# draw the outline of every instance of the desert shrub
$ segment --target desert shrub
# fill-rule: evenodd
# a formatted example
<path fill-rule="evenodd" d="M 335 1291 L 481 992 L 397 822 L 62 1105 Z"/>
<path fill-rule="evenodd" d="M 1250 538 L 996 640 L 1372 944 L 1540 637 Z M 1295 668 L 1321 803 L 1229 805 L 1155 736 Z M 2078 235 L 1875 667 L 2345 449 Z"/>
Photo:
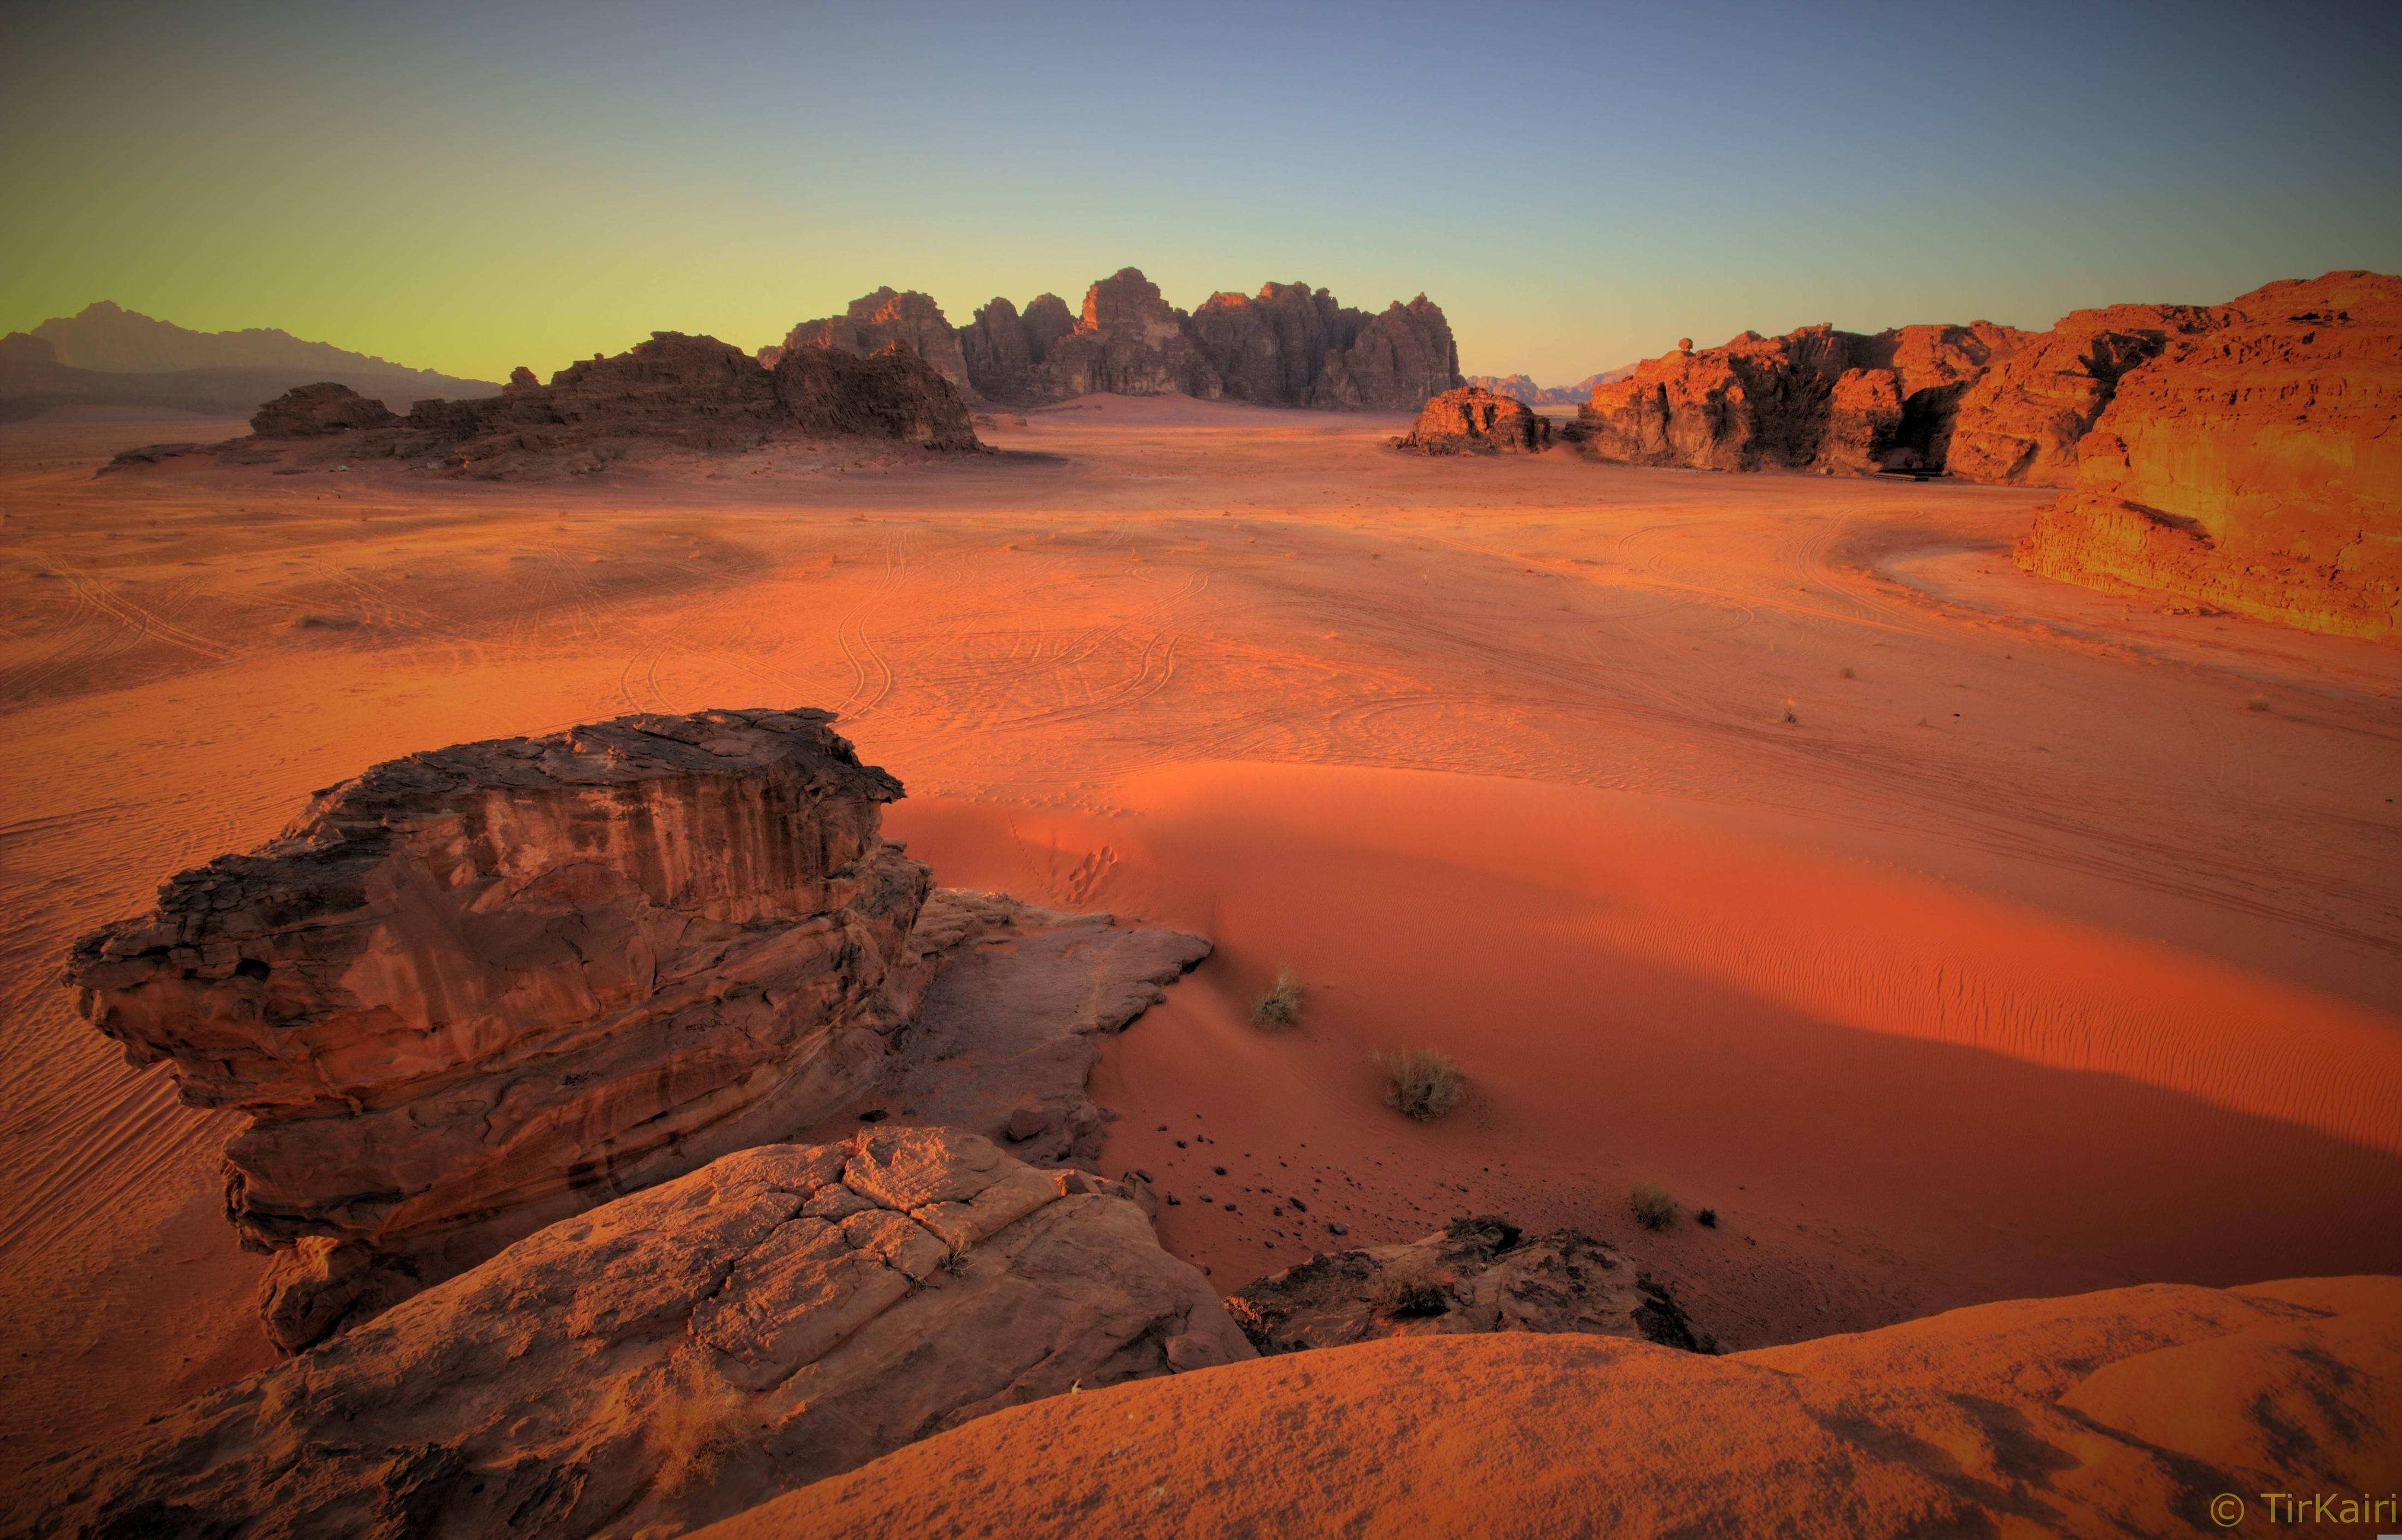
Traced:
<path fill-rule="evenodd" d="M 1379 1279 L 1373 1299 L 1380 1313 L 1390 1318 L 1423 1317 L 1442 1314 L 1449 1311 L 1450 1299 L 1443 1286 L 1417 1273 L 1387 1274 Z"/>
<path fill-rule="evenodd" d="M 2271 703 L 2266 695 L 2255 694 L 2246 701 L 2246 709 L 2258 712 L 2266 712 L 2271 710 Z"/>
<path fill-rule="evenodd" d="M 1389 1081 L 1386 1100 L 1396 1109 L 1419 1121 L 1431 1121 L 1451 1109 L 1459 1101 L 1466 1078 L 1456 1062 L 1437 1050 L 1426 1048 L 1376 1055 L 1376 1062 L 1384 1068 Z"/>
<path fill-rule="evenodd" d="M 1274 984 L 1255 1005 L 1251 1017 L 1253 1024 L 1265 1028 L 1283 1028 L 1297 1024 L 1300 1016 L 1302 985 L 1294 969 L 1289 966 L 1279 967 Z"/>
<path fill-rule="evenodd" d="M 1696 1211 L 1695 1217 L 1696 1222 L 1705 1228 L 1716 1228 L 1718 1221 L 1717 1211 L 1711 1207 L 1705 1207 Z"/>
<path fill-rule="evenodd" d="M 1658 1182 L 1647 1181 L 1635 1186 L 1630 1195 L 1630 1205 L 1636 1220 L 1646 1229 L 1657 1231 L 1666 1231 L 1674 1225 L 1681 1212 L 1680 1206 Z"/>

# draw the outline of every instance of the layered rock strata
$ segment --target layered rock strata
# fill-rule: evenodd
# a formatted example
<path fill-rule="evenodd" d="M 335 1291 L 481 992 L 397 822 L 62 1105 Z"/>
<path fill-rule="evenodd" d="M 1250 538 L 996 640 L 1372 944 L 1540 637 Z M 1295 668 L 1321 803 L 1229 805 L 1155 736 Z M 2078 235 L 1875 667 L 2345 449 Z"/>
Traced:
<path fill-rule="evenodd" d="M 1410 433 L 1394 443 L 1397 448 L 1430 455 L 1539 453 L 1552 447 L 1552 421 L 1515 398 L 1471 387 L 1445 392 L 1423 406 Z"/>
<path fill-rule="evenodd" d="M 1532 1237 L 1498 1215 L 1456 1220 L 1444 1231 L 1415 1242 L 1324 1254 L 1249 1285 L 1227 1298 L 1227 1309 L 1253 1345 L 1263 1353 L 1331 1348 L 1390 1336 L 1439 1336 L 1501 1331 L 1587 1334 L 1633 1338 L 1696 1352 L 1702 1342 L 1668 1287 L 1639 1272 L 1622 1252 L 1571 1229 Z"/>
<path fill-rule="evenodd" d="M 242 1534 L 262 1540 L 329 1534 L 678 1534 L 1004 1407 L 1254 1356 L 1197 1270 L 1163 1253 L 1142 1211 L 1110 1185 L 1076 1173 L 1033 1171 L 977 1137 L 937 1130 L 870 1129 L 839 1145 L 758 1147 L 548 1228 L 311 1354 L 214 1391 L 62 1473 L 43 1533 Z"/>
<path fill-rule="evenodd" d="M 2106 590 L 2159 594 L 2323 632 L 2402 642 L 2402 279 L 2342 272 L 2305 283 L 2276 283 L 2245 296 L 2164 337 L 2155 357 L 2123 373 L 2078 447 L 2075 485 L 2021 540 L 2016 559 L 2031 571 Z"/>
<path fill-rule="evenodd" d="M 979 448 L 961 392 L 910 348 L 895 344 L 864 357 L 842 349 L 799 346 L 783 350 L 773 370 L 715 338 L 661 332 L 625 353 L 578 363 L 542 383 L 521 367 L 496 397 L 421 401 L 404 418 L 361 421 L 332 446 L 296 442 L 286 424 L 311 422 L 328 407 L 307 389 L 260 408 L 266 424 L 251 437 L 208 447 L 178 447 L 176 453 L 210 453 L 237 463 L 280 462 L 297 468 L 391 460 L 479 478 L 538 478 L 601 470 L 616 462 L 683 453 L 739 453 L 787 442 L 856 439 L 944 453 Z M 160 450 L 139 450 L 118 458 L 117 468 L 164 459 Z"/>
<path fill-rule="evenodd" d="M 903 794 L 898 780 L 861 763 L 821 711 L 746 710 L 625 718 L 549 736 L 465 745 L 391 762 L 324 792 L 272 843 L 173 877 L 152 914 L 96 931 L 75 947 L 67 970 L 82 1012 L 140 1065 L 169 1060 L 184 1101 L 250 1115 L 226 1149 L 226 1209 L 244 1246 L 274 1256 L 261 1307 L 270 1338 L 288 1351 L 307 1345 L 560 1217 L 804 1126 L 872 1080 L 930 975 L 923 949 L 909 945 L 930 876 L 879 833 L 880 805 Z"/>

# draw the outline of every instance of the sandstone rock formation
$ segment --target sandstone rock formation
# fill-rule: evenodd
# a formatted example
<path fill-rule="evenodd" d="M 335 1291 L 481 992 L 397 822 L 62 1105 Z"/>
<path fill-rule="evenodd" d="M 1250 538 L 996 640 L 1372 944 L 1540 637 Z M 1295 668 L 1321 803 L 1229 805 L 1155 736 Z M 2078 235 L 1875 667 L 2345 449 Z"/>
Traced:
<path fill-rule="evenodd" d="M 272 1340 L 294 1350 L 485 1258 L 545 1223 L 803 1126 L 871 1080 L 927 977 L 907 939 L 930 884 L 926 869 L 879 837 L 880 804 L 903 794 L 896 779 L 860 762 L 822 712 L 750 710 L 630 717 L 540 737 L 464 745 L 385 763 L 324 792 L 273 843 L 175 876 L 153 914 L 100 930 L 76 945 L 67 969 L 82 1011 L 138 1065 L 171 1059 L 184 1101 L 251 1115 L 227 1148 L 227 1210 L 244 1245 L 276 1257 L 261 1306 Z"/>
<path fill-rule="evenodd" d="M 1596 372 L 1566 387 L 1539 387 L 1529 376 L 1519 374 L 1507 376 L 1464 375 L 1462 383 L 1516 398 L 1533 407 L 1574 408 L 1587 402 L 1597 386 L 1631 377 L 1636 366 L 1629 366 Z"/>
<path fill-rule="evenodd" d="M 1095 1178 L 1028 1169 L 980 1138 L 936 1130 L 870 1129 L 839 1145 L 757 1147 L 546 1229 L 317 1351 L 215 1391 L 61 1474 L 44 1533 L 241 1534 L 265 1539 L 337 1534 L 677 1534 L 995 1410 L 1035 1399 L 1252 1357 L 1198 1271 L 1161 1251 L 1143 1211 Z"/>
<path fill-rule="evenodd" d="M 735 453 L 779 443 L 854 438 L 945 453 L 979 448 L 961 392 L 914 351 L 895 344 L 865 358 L 834 348 L 796 347 L 783 351 L 773 372 L 739 350 L 713 338 L 660 332 L 628 351 L 575 364 L 542 384 L 521 367 L 498 395 L 479 399 L 418 401 L 404 419 L 366 424 L 312 460 L 279 430 L 204 450 L 244 464 L 278 460 L 301 469 L 334 456 L 347 463 L 392 459 L 478 478 L 538 478 L 601 470 L 614 463 L 677 453 Z M 272 426 L 311 419 L 317 397 L 271 402 L 259 414 Z M 136 450 L 120 457 L 114 469 L 157 461 L 159 452 Z"/>
<path fill-rule="evenodd" d="M 994 401 L 1028 405 L 1042 399 L 1047 387 L 1040 371 L 1054 345 L 1075 330 L 1076 317 L 1057 296 L 1044 293 L 1030 303 L 1022 316 L 1006 297 L 997 297 L 976 311 L 973 323 L 959 334 L 964 364 L 976 392 Z"/>
<path fill-rule="evenodd" d="M 2019 543 L 2018 562 L 2033 571 L 2108 590 L 2158 593 L 2318 631 L 2402 641 L 2402 278 L 2349 272 L 2263 287 L 2160 337 L 2158 356 L 2121 374 L 2078 449 L 2076 484 Z"/>
<path fill-rule="evenodd" d="M 2170 1284 L 1974 1307 L 1882 1329 L 1723 1356 L 1686 1354 L 1627 1339 L 1517 1333 L 1386 1340 L 1038 1402 L 973 1422 L 703 1532 L 707 1540 L 839 1540 L 904 1534 L 1232 1534 L 1310 1532 L 1346 1534 L 1843 1536 L 1848 1540 L 2019 1533 L 2105 1538 L 2279 1532 L 2295 1524 L 2261 1493 L 2326 1493 L 2355 1507 L 2329 1509 L 2326 1533 L 2395 1528 L 2393 1506 L 2372 1516 L 2356 1499 L 2390 1500 L 2402 1458 L 2402 1279 L 2296 1280 L 2226 1290 Z M 2218 1494 L 2239 1494 L 2244 1516 L 2209 1506 Z M 1290 1457 L 1304 1429 L 1311 1458 Z"/>
<path fill-rule="evenodd" d="M 2171 336 L 2211 326 L 2211 313 L 2195 307 L 2127 306 L 2071 313 L 2046 334 L 2037 334 L 1967 387 L 1958 401 L 1945 463 L 1951 474 L 1974 481 L 2066 487 L 2075 477 L 2078 446 L 2107 405 L 2121 377 L 2160 354 Z"/>
<path fill-rule="evenodd" d="M 761 364 L 772 369 L 788 351 L 807 347 L 835 350 L 866 357 L 896 343 L 914 351 L 965 396 L 972 388 L 959 337 L 932 297 L 918 291 L 898 292 L 887 286 L 851 302 L 845 315 L 800 323 L 791 329 L 781 345 L 760 350 Z"/>
<path fill-rule="evenodd" d="M 1167 305 L 1140 271 L 1130 268 L 1091 286 L 1081 317 L 1066 326 L 1066 308 L 1051 295 L 1037 299 L 1021 317 L 1006 299 L 994 299 L 960 337 L 969 376 L 978 392 L 998 403 L 1041 405 L 1096 391 L 1135 394 L 1181 393 L 1273 406 L 1415 410 L 1432 396 L 1458 385 L 1456 346 L 1441 309 L 1423 296 L 1373 317 L 1338 304 L 1327 291 L 1304 284 L 1265 284 L 1256 296 L 1219 293 L 1190 317 Z"/>
<path fill-rule="evenodd" d="M 1123 1029 L 1163 997 L 1165 988 L 1209 955 L 1207 938 L 1162 928 L 1120 926 L 1108 914 L 1070 914 L 1025 904 L 1005 895 L 938 888 L 928 896 L 909 942 L 918 965 L 934 972 L 915 1019 L 902 1031 L 877 1076 L 818 1129 L 820 1136 L 834 1137 L 842 1121 L 868 1116 L 946 1126 L 993 1138 L 1019 1159 L 1047 1164 L 1097 1162 L 1110 1114 L 1092 1100 L 1085 1086 L 1106 1037 Z"/>
<path fill-rule="evenodd" d="M 1552 446 L 1552 421 L 1513 397 L 1470 387 L 1443 392 L 1424 406 L 1410 433 L 1396 442 L 1396 447 L 1430 455 L 1512 453 L 1539 453 Z"/>
<path fill-rule="evenodd" d="M 250 419 L 254 433 L 262 438 L 305 438 L 391 425 L 401 419 L 380 403 L 362 396 L 336 381 L 296 388 L 262 406 Z"/>
<path fill-rule="evenodd" d="M 1531 1238 L 1500 1216 L 1456 1219 L 1444 1231 L 1412 1243 L 1323 1254 L 1258 1281 L 1227 1297 L 1226 1308 L 1253 1345 L 1264 1354 L 1336 1347 L 1384 1337 L 1512 1331 L 1631 1337 L 1695 1352 L 1700 1346 L 1691 1325 L 1666 1287 L 1643 1275 L 1616 1249 L 1570 1229 Z"/>

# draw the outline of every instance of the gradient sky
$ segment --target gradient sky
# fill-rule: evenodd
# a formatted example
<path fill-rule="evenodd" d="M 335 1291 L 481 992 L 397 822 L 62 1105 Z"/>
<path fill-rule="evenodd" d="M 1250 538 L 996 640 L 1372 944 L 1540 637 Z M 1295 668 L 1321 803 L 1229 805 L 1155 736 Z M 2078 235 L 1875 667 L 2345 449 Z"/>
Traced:
<path fill-rule="evenodd" d="M 201 330 L 266 324 L 416 365 L 496 379 L 519 362 L 544 372 L 669 328 L 758 346 L 881 283 L 929 290 L 960 325 L 992 295 L 1062 294 L 1131 263 L 1188 309 L 1215 290 L 1304 279 L 1369 309 L 1425 290 L 1451 317 L 1465 369 L 1562 382 L 1672 347 L 1828 320 L 1852 329 L 1980 317 L 2040 328 L 2070 308 L 2129 300 L 2219 301 L 2274 278 L 2402 266 L 2402 7 L 2387 4 L 1805 4 L 1159 6 L 427 4 L 355 6 L 11 6 L 0 22 L 0 331 L 107 299 Z"/>

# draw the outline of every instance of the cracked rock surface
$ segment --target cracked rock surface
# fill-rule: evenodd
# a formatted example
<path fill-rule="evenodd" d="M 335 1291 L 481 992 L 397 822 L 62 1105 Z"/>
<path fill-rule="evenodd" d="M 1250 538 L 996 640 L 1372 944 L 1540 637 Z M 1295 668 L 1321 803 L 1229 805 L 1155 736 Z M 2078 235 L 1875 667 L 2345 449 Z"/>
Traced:
<path fill-rule="evenodd" d="M 550 1227 L 312 1351 L 208 1395 L 44 1484 L 63 1494 L 35 1533 L 320 1534 L 624 1535 L 683 1532 L 986 1413 L 1024 1401 L 1254 1356 L 1197 1270 L 1160 1250 L 1146 1214 L 1116 1187 L 1080 1173 L 1032 1170 L 980 1137 L 940 1129 L 868 1128 L 843 1144 L 755 1148 Z"/>

